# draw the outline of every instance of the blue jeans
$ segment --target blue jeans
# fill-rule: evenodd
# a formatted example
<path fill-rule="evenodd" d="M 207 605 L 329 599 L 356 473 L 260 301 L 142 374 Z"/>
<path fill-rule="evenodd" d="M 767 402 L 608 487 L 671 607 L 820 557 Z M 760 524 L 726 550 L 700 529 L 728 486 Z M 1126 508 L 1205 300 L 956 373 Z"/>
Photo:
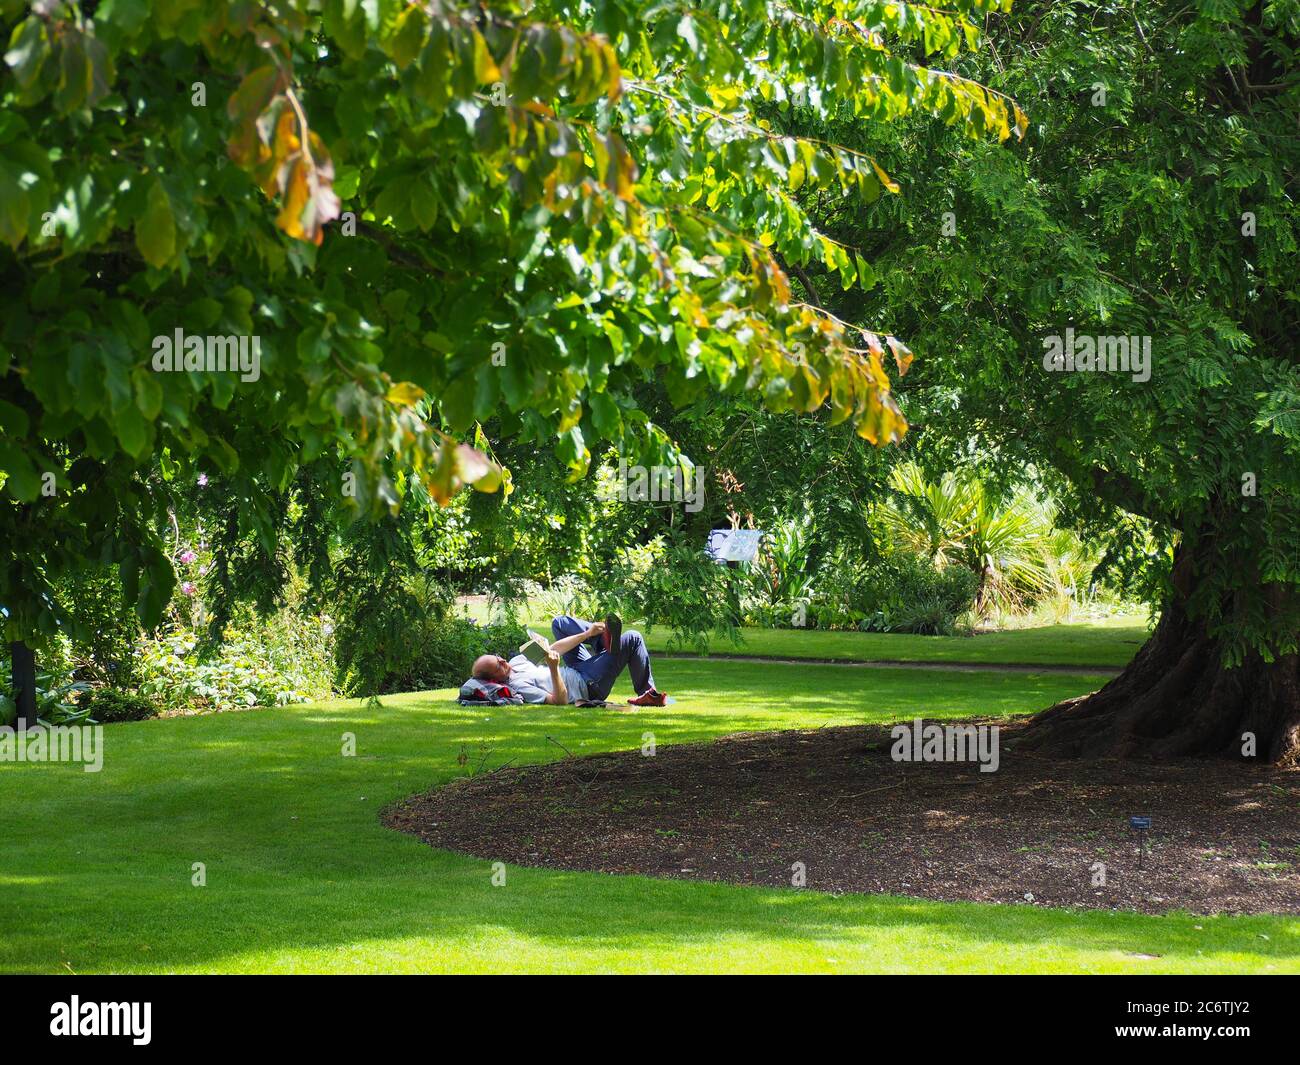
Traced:
<path fill-rule="evenodd" d="M 639 630 L 626 630 L 622 633 L 619 646 L 611 651 L 604 650 L 602 638 L 598 637 L 580 644 L 563 655 L 565 663 L 576 671 L 586 680 L 589 700 L 602 701 L 607 699 L 615 681 L 625 667 L 629 670 L 630 678 L 637 695 L 642 694 L 654 686 L 648 651 Z M 552 620 L 552 639 L 557 640 L 582 633 L 590 629 L 590 623 L 565 614 Z"/>

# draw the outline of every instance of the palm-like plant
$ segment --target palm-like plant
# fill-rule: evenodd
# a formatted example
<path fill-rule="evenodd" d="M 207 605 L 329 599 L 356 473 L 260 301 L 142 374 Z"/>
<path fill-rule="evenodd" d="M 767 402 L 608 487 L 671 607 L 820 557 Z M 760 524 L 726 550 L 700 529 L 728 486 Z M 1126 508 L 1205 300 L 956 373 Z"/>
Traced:
<path fill-rule="evenodd" d="M 769 606 L 806 602 L 811 596 L 814 581 L 813 575 L 806 570 L 812 529 L 811 520 L 806 516 L 781 522 L 765 539 L 763 551 L 751 566 L 750 575 L 751 585 L 756 595 Z"/>
<path fill-rule="evenodd" d="M 950 472 L 937 482 L 929 481 L 916 463 L 908 462 L 894 467 L 889 481 L 896 494 L 894 500 L 884 506 L 881 516 L 888 537 L 893 545 L 929 559 L 937 568 L 942 569 L 960 557 L 973 526 L 976 501 L 976 482 L 960 479 Z"/>
<path fill-rule="evenodd" d="M 976 504 L 974 518 L 963 554 L 965 563 L 980 574 L 981 580 L 976 600 L 976 613 L 982 616 L 991 608 L 1003 611 L 1015 609 L 1023 605 L 1026 599 L 1035 599 L 1051 590 L 1052 582 L 1046 563 L 1051 526 L 1044 507 L 1029 493 L 1018 493 L 1006 507 L 998 506 L 988 495 L 981 484 L 975 482 Z"/>
<path fill-rule="evenodd" d="M 977 616 L 1013 609 L 1056 588 L 1054 560 L 1060 559 L 1062 546 L 1054 537 L 1051 508 L 1026 491 L 1019 492 L 1004 506 L 991 496 L 976 477 L 948 472 L 937 482 L 929 480 L 918 465 L 908 462 L 895 467 L 890 478 L 895 497 L 883 506 L 880 517 L 893 545 L 927 557 L 939 570 L 955 563 L 971 569 L 980 579 L 975 605 Z"/>

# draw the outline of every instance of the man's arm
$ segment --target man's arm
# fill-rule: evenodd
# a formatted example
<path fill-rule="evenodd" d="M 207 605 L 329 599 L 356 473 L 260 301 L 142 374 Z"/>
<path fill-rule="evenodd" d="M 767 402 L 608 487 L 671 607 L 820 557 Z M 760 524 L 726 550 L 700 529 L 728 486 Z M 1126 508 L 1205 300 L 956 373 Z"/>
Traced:
<path fill-rule="evenodd" d="M 546 702 L 552 705 L 563 705 L 568 703 L 568 693 L 560 669 L 560 658 L 553 645 L 552 651 L 548 654 L 547 661 L 550 669 L 552 684 L 552 693 Z"/>
<path fill-rule="evenodd" d="M 557 655 L 563 655 L 587 640 L 599 635 L 604 632 L 605 626 L 604 622 L 594 622 L 585 632 L 566 637 L 551 643 L 550 648 Z"/>

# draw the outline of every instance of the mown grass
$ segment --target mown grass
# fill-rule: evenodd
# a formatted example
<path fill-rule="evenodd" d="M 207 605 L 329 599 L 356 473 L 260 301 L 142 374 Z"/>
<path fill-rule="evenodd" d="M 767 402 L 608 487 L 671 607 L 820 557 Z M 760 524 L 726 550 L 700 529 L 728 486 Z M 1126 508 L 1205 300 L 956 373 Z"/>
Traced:
<path fill-rule="evenodd" d="M 1096 676 L 931 672 L 880 669 L 834 670 L 834 685 L 808 667 L 679 660 L 660 662 L 656 679 L 680 699 L 675 706 L 628 715 L 563 707 L 464 709 L 446 691 L 390 697 L 377 709 L 355 701 L 113 726 L 105 730 L 105 766 L 97 775 L 66 765 L 0 764 L 0 972 L 712 971 L 1141 972 L 1300 971 L 1300 921 L 1278 917 L 1216 918 L 1059 911 L 1021 905 L 949 904 L 886 896 L 828 896 L 809 890 L 774 890 L 508 867 L 505 886 L 492 886 L 490 863 L 435 850 L 378 823 L 382 805 L 467 772 L 456 760 L 464 749 L 471 765 L 538 762 L 560 756 L 557 742 L 577 754 L 638 747 L 647 731 L 661 744 L 704 740 L 735 731 L 873 722 L 922 714 L 945 717 L 1030 711 L 1100 683 Z M 206 887 L 191 886 L 195 862 L 205 863 Z M 356 736 L 356 757 L 341 755 L 347 733 Z"/>
<path fill-rule="evenodd" d="M 979 664 L 1011 664 L 1117 668 L 1125 665 L 1150 636 L 1145 615 L 1122 614 L 1100 620 L 1019 628 L 966 636 L 941 637 L 906 634 L 746 627 L 739 630 L 739 644 L 717 634 L 710 635 L 708 653 L 715 656 L 746 655 L 780 658 L 803 658 L 875 662 L 913 662 Z M 682 653 L 694 652 L 692 647 L 674 646 L 672 630 L 625 619 L 625 627 L 640 627 L 652 651 Z M 550 618 L 535 608 L 527 611 L 529 625 L 549 636 Z M 481 621 L 486 620 L 489 611 L 479 602 L 467 608 L 467 613 Z"/>
<path fill-rule="evenodd" d="M 711 640 L 710 655 L 750 655 L 780 658 L 817 658 L 837 660 L 980 664 L 1011 664 L 1114 668 L 1124 666 L 1147 640 L 1148 632 L 1144 620 L 1130 615 L 1108 619 L 1103 623 L 1063 624 L 950 637 L 903 634 L 784 629 L 743 628 L 739 645 L 723 639 Z M 670 647 L 671 633 L 660 626 L 645 633 L 651 650 L 682 650 Z"/>

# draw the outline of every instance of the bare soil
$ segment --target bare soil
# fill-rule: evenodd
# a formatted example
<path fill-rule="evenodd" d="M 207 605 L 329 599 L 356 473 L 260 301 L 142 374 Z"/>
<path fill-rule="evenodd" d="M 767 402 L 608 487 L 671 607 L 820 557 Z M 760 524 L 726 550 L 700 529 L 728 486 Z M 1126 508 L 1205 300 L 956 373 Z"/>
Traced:
<path fill-rule="evenodd" d="M 440 848 L 525 866 L 790 887 L 803 867 L 807 888 L 830 892 L 888 893 L 936 899 L 1160 912 L 1300 914 L 1300 770 L 1262 768 L 1206 759 L 1161 762 L 1057 760 L 1015 750 L 1024 723 L 1001 721 L 999 769 L 983 774 L 976 763 L 894 762 L 889 725 L 739 734 L 709 743 L 658 747 L 652 757 L 633 750 L 475 775 L 391 806 L 383 814 L 385 823 Z M 1142 855 L 1129 817 L 1152 817 Z"/>

